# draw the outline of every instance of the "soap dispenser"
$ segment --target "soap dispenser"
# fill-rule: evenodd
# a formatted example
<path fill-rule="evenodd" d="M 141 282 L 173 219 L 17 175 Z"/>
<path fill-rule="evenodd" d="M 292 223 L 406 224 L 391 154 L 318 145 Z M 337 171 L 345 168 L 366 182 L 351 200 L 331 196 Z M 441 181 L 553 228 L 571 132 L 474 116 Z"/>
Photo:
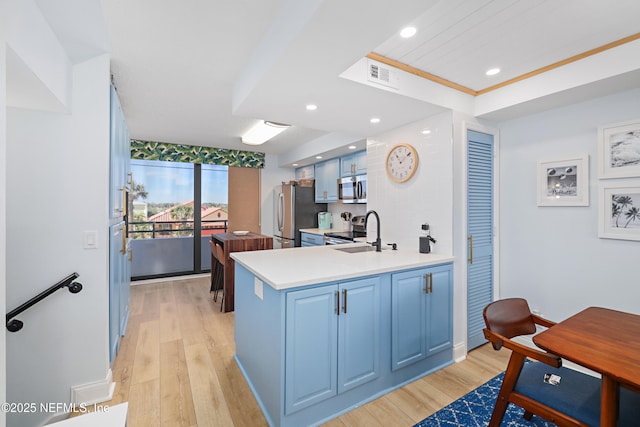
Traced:
<path fill-rule="evenodd" d="M 421 225 L 422 234 L 419 238 L 419 253 L 431 253 L 430 243 L 436 243 L 436 241 L 430 234 L 429 228 L 429 224 L 427 223 Z"/>

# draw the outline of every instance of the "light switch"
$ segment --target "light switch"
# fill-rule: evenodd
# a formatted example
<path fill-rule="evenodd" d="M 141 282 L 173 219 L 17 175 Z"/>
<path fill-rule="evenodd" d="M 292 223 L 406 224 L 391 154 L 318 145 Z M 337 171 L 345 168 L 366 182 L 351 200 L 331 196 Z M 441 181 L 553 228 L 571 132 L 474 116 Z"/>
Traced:
<path fill-rule="evenodd" d="M 263 299 L 263 282 L 256 277 L 254 277 L 254 292 L 262 301 Z"/>
<path fill-rule="evenodd" d="M 84 246 L 83 244 L 84 249 L 95 249 L 98 247 L 97 236 L 97 231 L 93 230 L 91 231 L 84 231 Z"/>

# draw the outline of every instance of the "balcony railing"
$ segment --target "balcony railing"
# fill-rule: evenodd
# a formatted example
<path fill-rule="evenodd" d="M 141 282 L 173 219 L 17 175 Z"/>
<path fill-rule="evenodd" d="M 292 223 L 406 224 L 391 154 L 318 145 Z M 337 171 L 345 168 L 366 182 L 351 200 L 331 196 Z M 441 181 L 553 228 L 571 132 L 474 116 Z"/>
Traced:
<path fill-rule="evenodd" d="M 138 222 L 129 222 L 128 237 L 135 239 L 151 239 L 173 237 L 177 237 L 192 236 L 194 231 L 193 220 L 178 220 L 174 221 L 166 221 L 150 222 L 146 221 Z M 228 220 L 201 220 L 201 228 L 203 236 L 215 233 L 226 233 L 228 230 Z"/>

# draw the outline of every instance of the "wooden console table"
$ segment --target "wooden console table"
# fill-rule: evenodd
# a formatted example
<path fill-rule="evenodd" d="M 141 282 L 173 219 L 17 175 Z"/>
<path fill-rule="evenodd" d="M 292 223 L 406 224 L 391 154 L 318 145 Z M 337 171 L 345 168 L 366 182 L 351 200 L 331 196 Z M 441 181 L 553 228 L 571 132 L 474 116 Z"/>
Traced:
<path fill-rule="evenodd" d="M 273 249 L 273 238 L 265 235 L 250 232 L 250 233 L 241 235 L 230 233 L 211 234 L 211 239 L 215 242 L 220 244 L 223 248 L 225 264 L 224 269 L 224 301 L 223 312 L 234 311 L 234 260 L 230 258 L 230 253 L 235 252 L 251 251 Z M 213 273 L 213 265 L 212 267 L 212 275 Z"/>

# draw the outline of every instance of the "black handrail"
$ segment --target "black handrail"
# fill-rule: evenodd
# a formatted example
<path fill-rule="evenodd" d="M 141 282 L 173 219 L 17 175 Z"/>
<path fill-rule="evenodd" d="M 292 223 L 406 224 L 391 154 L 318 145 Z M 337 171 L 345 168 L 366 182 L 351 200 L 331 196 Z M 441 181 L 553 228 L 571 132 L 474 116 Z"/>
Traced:
<path fill-rule="evenodd" d="M 63 287 L 68 287 L 71 293 L 79 293 L 83 287 L 81 283 L 74 282 L 75 279 L 79 277 L 79 273 L 73 273 L 31 299 L 21 305 L 15 309 L 6 314 L 6 327 L 11 332 L 16 332 L 22 329 L 23 326 L 23 322 L 17 319 L 12 319 L 16 316 Z"/>

